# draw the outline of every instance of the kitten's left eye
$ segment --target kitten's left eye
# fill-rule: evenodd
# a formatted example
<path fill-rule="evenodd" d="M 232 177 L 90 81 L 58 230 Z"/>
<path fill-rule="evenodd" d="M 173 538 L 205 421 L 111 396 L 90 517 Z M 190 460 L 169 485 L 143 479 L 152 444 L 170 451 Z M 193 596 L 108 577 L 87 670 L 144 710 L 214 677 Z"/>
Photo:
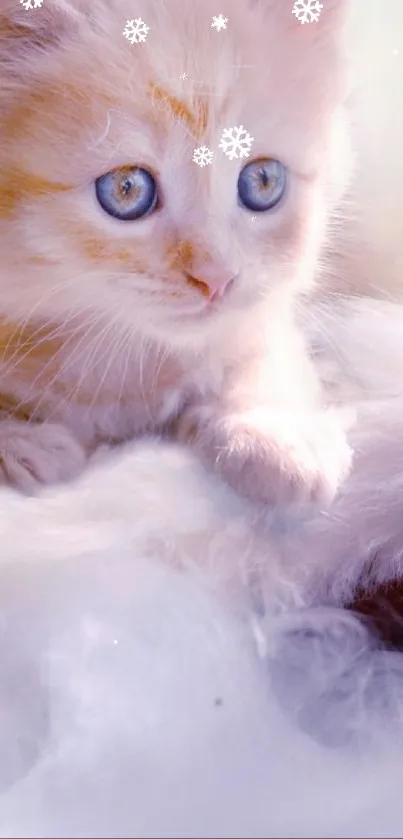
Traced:
<path fill-rule="evenodd" d="M 272 208 L 278 204 L 284 193 L 286 184 L 286 171 L 284 166 L 280 162 L 270 159 L 261 159 L 248 163 L 242 170 L 238 179 L 238 195 L 242 204 L 248 209 L 255 212 L 264 212 Z"/>
<path fill-rule="evenodd" d="M 139 219 L 149 214 L 156 208 L 158 197 L 157 184 L 151 173 L 140 167 L 128 166 L 110 172 L 98 178 L 95 182 L 96 196 L 101 207 L 111 216 L 122 221 L 131 221 Z"/>

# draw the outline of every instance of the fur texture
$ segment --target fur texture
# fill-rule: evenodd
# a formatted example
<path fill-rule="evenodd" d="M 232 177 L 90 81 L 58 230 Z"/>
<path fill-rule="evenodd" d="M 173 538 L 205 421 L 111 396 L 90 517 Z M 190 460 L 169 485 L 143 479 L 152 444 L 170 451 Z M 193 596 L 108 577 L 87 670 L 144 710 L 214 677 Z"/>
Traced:
<path fill-rule="evenodd" d="M 329 513 L 304 522 L 280 520 L 237 497 L 201 465 L 191 451 L 161 443 L 138 443 L 89 468 L 77 483 L 44 491 L 40 498 L 25 498 L 0 488 L 2 620 L 0 624 L 0 836 L 68 836 L 398 836 L 402 834 L 402 656 L 379 647 L 359 620 L 338 609 L 300 608 L 324 598 L 335 603 L 350 599 L 362 574 L 370 585 L 400 570 L 403 487 L 402 438 L 403 307 L 391 302 L 329 297 L 304 312 L 304 324 L 313 344 L 328 400 L 358 407 L 358 423 L 349 433 L 357 454 L 350 476 Z M 385 31 L 394 28 L 381 0 L 379 24 L 371 32 L 378 49 L 392 50 L 397 41 L 385 42 Z M 368 36 L 375 0 L 363 0 L 357 45 Z M 386 205 L 377 180 L 373 182 L 369 212 Z M 386 275 L 376 277 L 379 293 L 390 294 Z M 371 163 L 383 170 L 385 161 L 378 155 Z M 378 121 L 371 94 L 371 120 Z M 360 292 L 369 292 L 364 272 Z"/>
<path fill-rule="evenodd" d="M 206 462 L 241 492 L 266 503 L 328 502 L 351 464 L 342 421 L 324 411 L 317 380 L 294 316 L 295 298 L 311 289 L 329 215 L 347 187 L 350 161 L 342 107 L 345 95 L 341 32 L 346 0 L 330 0 L 317 25 L 301 28 L 282 0 L 224 2 L 222 10 L 232 21 L 223 39 L 210 27 L 215 3 L 140 1 L 135 12 L 149 22 L 150 34 L 146 44 L 131 46 L 121 34 L 132 5 L 124 0 L 58 0 L 31 15 L 2 0 L 0 58 L 4 82 L 1 93 L 0 212 L 2 259 L 0 274 L 0 391 L 8 426 L 0 425 L 1 472 L 20 486 L 67 477 L 82 467 L 83 457 L 101 442 L 120 442 L 139 434 L 174 427 L 179 439 L 192 442 Z M 278 159 L 287 170 L 287 191 L 277 208 L 254 216 L 237 202 L 237 180 L 245 161 L 231 161 L 217 152 L 213 165 L 200 170 L 192 161 L 193 148 L 202 143 L 216 148 L 223 127 L 243 123 L 255 138 L 252 157 Z M 155 212 L 137 221 L 116 221 L 97 204 L 94 181 L 104 174 L 130 166 L 145 167 L 158 181 L 159 203 Z M 42 451 L 48 421 L 64 425 L 78 442 L 54 449 L 49 427 L 49 470 L 44 469 Z M 18 470 L 9 467 L 10 452 L 7 441 L 11 421 L 22 446 Z"/>
<path fill-rule="evenodd" d="M 378 648 L 359 620 L 336 609 L 303 609 L 297 562 L 278 565 L 267 538 L 259 539 L 258 513 L 202 467 L 190 449 L 140 441 L 86 471 L 77 482 L 44 491 L 40 498 L 25 498 L 4 487 L 0 490 L 0 521 L 2 534 L 0 651 L 0 837 L 133 836 L 398 836 L 401 832 L 402 735 L 401 712 L 403 680 L 402 657 Z M 251 599 L 251 569 L 262 568 L 271 597 L 264 619 L 258 597 Z M 329 557 L 321 557 L 322 573 Z"/>

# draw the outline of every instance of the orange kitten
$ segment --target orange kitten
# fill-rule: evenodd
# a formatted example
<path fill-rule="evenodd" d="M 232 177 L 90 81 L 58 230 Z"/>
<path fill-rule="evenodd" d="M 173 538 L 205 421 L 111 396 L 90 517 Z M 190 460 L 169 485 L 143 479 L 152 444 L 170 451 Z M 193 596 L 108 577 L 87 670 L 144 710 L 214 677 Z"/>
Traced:
<path fill-rule="evenodd" d="M 291 13 L 292 0 L 221 0 L 219 11 L 229 21 L 219 33 L 210 23 L 218 13 L 216 0 L 53 0 L 37 10 L 25 11 L 15 0 L 0 0 L 0 221 L 1 243 L 0 290 L 0 454 L 3 479 L 25 489 L 75 475 L 97 444 L 170 429 L 198 448 L 202 457 L 242 493 L 270 504 L 332 498 L 351 458 L 339 420 L 323 408 L 316 378 L 293 318 L 296 297 L 310 289 L 329 214 L 346 187 L 350 165 L 343 116 L 343 59 L 339 50 L 341 18 L 347 0 L 328 0 L 317 24 L 302 26 Z M 249 156 L 231 159 L 218 147 L 224 129 L 243 125 L 253 139 Z M 122 34 L 127 20 L 138 16 L 150 27 L 145 42 L 131 44 Z M 202 167 L 193 161 L 194 149 L 202 145 L 214 151 L 212 163 Z"/>

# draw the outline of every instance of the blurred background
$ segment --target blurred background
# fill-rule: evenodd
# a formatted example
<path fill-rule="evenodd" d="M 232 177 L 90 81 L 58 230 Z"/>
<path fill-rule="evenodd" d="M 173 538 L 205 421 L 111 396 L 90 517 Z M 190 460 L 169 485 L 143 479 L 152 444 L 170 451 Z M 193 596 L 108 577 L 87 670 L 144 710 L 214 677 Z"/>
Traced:
<path fill-rule="evenodd" d="M 351 62 L 351 95 L 349 103 L 352 117 L 353 137 L 357 152 L 354 197 L 357 202 L 356 217 L 352 228 L 350 219 L 346 236 L 362 243 L 348 267 L 347 282 L 362 289 L 365 282 L 377 293 L 384 294 L 385 290 L 380 288 L 381 282 L 386 280 L 386 294 L 393 288 L 400 296 L 403 292 L 403 42 L 403 0 L 352 0 L 347 30 L 347 53 Z"/>

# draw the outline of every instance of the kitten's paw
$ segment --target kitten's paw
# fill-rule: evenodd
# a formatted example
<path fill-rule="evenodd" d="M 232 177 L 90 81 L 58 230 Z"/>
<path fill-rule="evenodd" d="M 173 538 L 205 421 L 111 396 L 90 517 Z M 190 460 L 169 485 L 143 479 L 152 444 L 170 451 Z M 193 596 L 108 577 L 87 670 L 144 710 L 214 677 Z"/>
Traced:
<path fill-rule="evenodd" d="M 228 481 L 251 499 L 271 505 L 312 505 L 324 508 L 331 503 L 342 481 L 347 475 L 351 466 L 352 455 L 344 430 L 333 414 L 314 415 L 309 418 L 287 415 L 261 417 L 254 412 L 237 418 L 236 423 L 232 422 L 227 453 L 224 458 L 219 456 L 218 463 L 222 460 L 223 473 Z"/>
<path fill-rule="evenodd" d="M 26 423 L 12 419 L 0 420 L 0 483 L 11 485 L 29 494 L 33 493 L 42 486 L 71 479 L 81 472 L 86 462 L 86 454 L 83 448 L 67 428 L 59 424 L 47 423 Z"/>
<path fill-rule="evenodd" d="M 341 482 L 349 472 L 352 456 L 342 424 L 334 413 L 325 413 L 301 418 L 290 414 L 274 415 L 267 409 L 246 414 L 218 417 L 204 413 L 196 426 L 193 421 L 193 438 L 205 457 L 232 487 L 250 499 L 272 506 L 304 505 L 327 506 L 333 499 Z"/>

